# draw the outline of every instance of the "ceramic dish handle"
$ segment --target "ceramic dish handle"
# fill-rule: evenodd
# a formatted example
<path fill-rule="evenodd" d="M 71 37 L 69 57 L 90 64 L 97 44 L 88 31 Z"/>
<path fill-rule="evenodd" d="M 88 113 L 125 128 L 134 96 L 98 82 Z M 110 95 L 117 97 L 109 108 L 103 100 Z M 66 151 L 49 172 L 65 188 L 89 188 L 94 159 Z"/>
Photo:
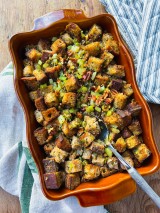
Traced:
<path fill-rule="evenodd" d="M 37 30 L 43 28 L 44 28 L 55 22 L 65 18 L 65 19 L 72 20 L 73 22 L 74 18 L 76 20 L 86 18 L 86 17 L 82 10 L 64 9 L 66 10 L 60 10 L 51 12 L 40 17 L 34 20 L 34 25 L 33 30 Z"/>

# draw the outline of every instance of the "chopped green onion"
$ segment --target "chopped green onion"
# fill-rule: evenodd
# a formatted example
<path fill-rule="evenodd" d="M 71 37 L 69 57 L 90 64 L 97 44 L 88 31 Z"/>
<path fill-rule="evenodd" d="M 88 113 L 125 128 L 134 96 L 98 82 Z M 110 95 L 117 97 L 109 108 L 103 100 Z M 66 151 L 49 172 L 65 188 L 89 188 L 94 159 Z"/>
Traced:
<path fill-rule="evenodd" d="M 70 45 L 66 48 L 69 50 L 73 47 Z"/>
<path fill-rule="evenodd" d="M 54 55 L 53 53 L 52 59 L 57 59 L 58 54 L 57 56 L 56 52 Z"/>
<path fill-rule="evenodd" d="M 112 157 L 113 153 L 112 152 L 109 148 L 105 148 L 105 153 L 106 153 L 108 157 Z"/>
<path fill-rule="evenodd" d="M 69 112 L 73 114 L 74 114 L 78 111 L 76 109 L 72 108 L 68 110 L 70 111 Z"/>
<path fill-rule="evenodd" d="M 55 37 L 52 37 L 51 41 L 52 39 L 52 43 L 53 42 L 57 40 L 59 38 Z"/>
<path fill-rule="evenodd" d="M 101 112 L 101 108 L 96 106 L 95 109 L 97 112 Z"/>
<path fill-rule="evenodd" d="M 52 85 L 53 85 L 54 82 L 53 79 L 49 79 L 49 84 Z"/>
<path fill-rule="evenodd" d="M 82 59 L 78 59 L 77 61 L 80 67 L 83 67 L 84 65 L 84 60 Z"/>
<path fill-rule="evenodd" d="M 92 76 L 91 77 L 92 80 L 94 80 L 96 76 L 97 72 L 93 72 Z"/>
<path fill-rule="evenodd" d="M 37 70 L 41 70 L 41 65 L 37 64 L 36 63 L 36 68 Z"/>
<path fill-rule="evenodd" d="M 81 104 L 81 107 L 87 107 L 87 104 Z"/>
<path fill-rule="evenodd" d="M 108 116 L 111 116 L 113 114 L 114 110 L 113 106 L 110 110 L 107 110 L 109 111 L 105 114 Z"/>
<path fill-rule="evenodd" d="M 62 81 L 66 81 L 67 78 L 65 76 L 61 76 L 58 78 Z"/>
<path fill-rule="evenodd" d="M 49 65 L 50 64 L 44 63 L 43 66 L 43 68 L 47 68 Z"/>
<path fill-rule="evenodd" d="M 79 92 L 86 93 L 88 89 L 87 87 L 83 86 L 77 91 Z"/>
<path fill-rule="evenodd" d="M 59 123 L 62 125 L 65 121 L 65 119 L 63 115 L 60 115 L 58 118 Z"/>
<path fill-rule="evenodd" d="M 42 61 L 40 59 L 38 62 L 39 65 L 42 65 Z"/>
<path fill-rule="evenodd" d="M 105 87 L 103 86 L 101 86 L 99 90 L 100 93 L 103 93 L 105 91 Z"/>
<path fill-rule="evenodd" d="M 86 108 L 86 112 L 88 112 L 89 113 L 94 111 L 94 106 L 87 106 Z"/>
<path fill-rule="evenodd" d="M 43 89 L 47 87 L 47 84 L 42 84 L 41 86 L 40 84 L 40 89 Z"/>

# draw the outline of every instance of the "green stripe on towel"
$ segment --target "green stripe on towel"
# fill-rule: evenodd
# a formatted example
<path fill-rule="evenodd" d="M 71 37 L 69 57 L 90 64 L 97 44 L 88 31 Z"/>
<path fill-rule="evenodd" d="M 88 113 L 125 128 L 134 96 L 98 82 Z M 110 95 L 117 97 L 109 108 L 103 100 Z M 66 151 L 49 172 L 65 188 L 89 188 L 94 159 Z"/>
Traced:
<path fill-rule="evenodd" d="M 26 155 L 27 162 L 30 169 L 32 173 L 38 173 L 38 171 L 35 163 L 28 148 L 27 147 L 23 147 L 24 154 Z"/>
<path fill-rule="evenodd" d="M 6 72 L 2 73 L 2 76 L 7 76 L 8 75 L 13 76 L 13 71 L 9 71 L 11 72 Z"/>

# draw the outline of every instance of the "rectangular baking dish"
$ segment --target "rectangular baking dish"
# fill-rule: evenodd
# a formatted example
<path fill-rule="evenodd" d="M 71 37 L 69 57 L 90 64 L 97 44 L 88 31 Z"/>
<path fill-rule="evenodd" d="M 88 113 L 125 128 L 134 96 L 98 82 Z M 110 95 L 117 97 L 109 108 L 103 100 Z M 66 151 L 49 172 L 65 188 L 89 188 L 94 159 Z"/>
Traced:
<path fill-rule="evenodd" d="M 133 61 L 132 57 L 126 45 L 120 35 L 115 19 L 109 14 L 103 14 L 88 18 L 84 14 L 82 10 L 59 10 L 45 15 L 35 20 L 35 22 L 33 30 L 29 32 L 19 33 L 15 35 L 10 39 L 9 44 L 10 51 L 14 65 L 14 84 L 16 93 L 24 111 L 26 123 L 26 132 L 28 144 L 29 147 L 38 169 L 41 186 L 43 192 L 46 197 L 51 200 L 57 200 L 72 196 L 76 196 L 78 199 L 81 205 L 86 207 L 96 205 L 107 204 L 121 199 L 131 194 L 136 190 L 136 186 L 134 182 L 127 173 L 117 173 L 106 178 L 102 178 L 98 180 L 80 184 L 75 190 L 71 191 L 67 189 L 53 190 L 46 189 L 43 177 L 44 170 L 43 169 L 42 160 L 45 156 L 42 149 L 38 144 L 33 134 L 33 132 L 38 126 L 34 117 L 34 106 L 29 97 L 28 92 L 24 84 L 21 80 L 23 67 L 24 51 L 24 47 L 28 44 L 36 44 L 40 38 L 47 38 L 57 36 L 60 32 L 64 30 L 66 25 L 70 22 L 76 23 L 83 29 L 89 28 L 95 23 L 99 25 L 114 36 L 114 39 L 118 41 L 120 46 L 120 54 L 117 59 L 119 64 L 121 64 L 125 66 L 127 81 L 132 85 L 134 92 L 134 97 L 138 103 L 142 106 L 142 111 L 140 115 L 140 120 L 143 131 L 143 136 L 144 142 L 148 146 L 152 153 L 151 157 L 144 163 L 142 167 L 137 169 L 141 175 L 146 175 L 151 174 L 157 171 L 159 167 L 159 154 L 153 137 L 152 128 L 152 122 L 151 113 L 148 105 L 142 96 L 137 86 Z"/>

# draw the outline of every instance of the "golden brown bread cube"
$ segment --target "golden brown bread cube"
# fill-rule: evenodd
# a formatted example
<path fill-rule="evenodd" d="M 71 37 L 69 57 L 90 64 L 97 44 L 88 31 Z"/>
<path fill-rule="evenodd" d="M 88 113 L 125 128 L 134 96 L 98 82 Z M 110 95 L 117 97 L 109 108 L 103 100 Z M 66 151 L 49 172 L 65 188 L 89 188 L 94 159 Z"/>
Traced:
<path fill-rule="evenodd" d="M 142 129 L 139 121 L 137 120 L 133 120 L 132 122 L 128 127 L 128 128 L 133 134 L 134 135 L 138 136 L 139 135 L 142 133 Z"/>
<path fill-rule="evenodd" d="M 78 159 L 73 159 L 75 160 L 67 161 L 65 163 L 65 169 L 66 173 L 76 173 L 82 171 L 82 161 Z"/>
<path fill-rule="evenodd" d="M 95 84 L 97 85 L 101 85 L 99 86 L 103 85 L 106 85 L 109 81 L 109 77 L 107 75 L 97 74 L 95 78 Z"/>
<path fill-rule="evenodd" d="M 64 162 L 67 157 L 68 157 L 68 153 L 65 151 L 61 149 L 59 149 L 56 145 L 51 152 L 50 155 L 54 158 L 55 162 L 60 163 Z"/>
<path fill-rule="evenodd" d="M 118 159 L 115 157 L 108 157 L 107 162 L 108 168 L 111 169 L 119 170 L 119 166 Z"/>
<path fill-rule="evenodd" d="M 114 58 L 114 54 L 113 56 L 110 52 L 105 51 L 101 54 L 100 58 L 104 60 L 103 67 L 106 68 L 110 63 L 113 59 Z"/>
<path fill-rule="evenodd" d="M 40 97 L 35 100 L 35 104 L 36 108 L 40 111 L 42 111 L 46 110 L 46 106 L 44 100 L 44 98 L 42 97 Z"/>
<path fill-rule="evenodd" d="M 80 177 L 78 173 L 73 173 L 75 174 L 66 174 L 65 183 L 66 188 L 70 189 L 71 190 L 75 189 L 80 183 Z"/>
<path fill-rule="evenodd" d="M 113 38 L 112 34 L 108 33 L 103 33 L 102 38 L 102 43 L 104 46 L 106 42 L 110 39 L 114 40 L 113 39 Z"/>
<path fill-rule="evenodd" d="M 125 73 L 124 66 L 120 65 L 110 65 L 108 68 L 107 74 L 114 77 L 121 78 L 125 77 Z"/>
<path fill-rule="evenodd" d="M 121 155 L 124 157 L 130 157 L 132 160 L 134 158 L 134 154 L 133 154 L 132 150 L 128 150 L 128 149 Z"/>
<path fill-rule="evenodd" d="M 118 109 L 116 110 L 117 114 L 119 114 L 121 118 L 123 121 L 123 127 L 125 127 L 131 124 L 132 120 L 132 117 L 130 112 L 126 110 L 122 110 Z"/>
<path fill-rule="evenodd" d="M 114 100 L 113 104 L 115 108 L 122 109 L 125 107 L 127 100 L 127 96 L 122 93 L 118 93 L 114 96 Z"/>
<path fill-rule="evenodd" d="M 124 159 L 130 166 L 134 167 L 134 162 L 131 157 L 124 157 Z M 120 164 L 122 170 L 126 170 L 125 166 L 122 164 Z"/>
<path fill-rule="evenodd" d="M 70 92 L 66 93 L 65 92 L 62 100 L 62 104 L 65 105 L 69 106 L 70 107 L 75 107 L 76 103 L 76 99 L 77 97 L 76 93 Z"/>
<path fill-rule="evenodd" d="M 85 148 L 83 152 L 82 158 L 86 160 L 91 160 L 92 154 L 90 149 L 86 148 Z"/>
<path fill-rule="evenodd" d="M 95 138 L 94 135 L 93 136 L 90 132 L 86 132 L 82 134 L 79 138 L 82 143 L 82 146 L 87 147 L 93 142 Z"/>
<path fill-rule="evenodd" d="M 99 154 L 103 154 L 104 152 L 104 147 L 105 149 L 104 144 L 97 142 L 93 142 L 90 147 L 90 149 L 93 151 L 91 152 L 95 152 Z"/>
<path fill-rule="evenodd" d="M 68 45 L 69 45 L 73 44 L 73 40 L 69 34 L 68 33 L 64 33 L 66 34 L 61 35 L 61 39 Z"/>
<path fill-rule="evenodd" d="M 71 143 L 72 149 L 76 150 L 77 149 L 81 148 L 82 145 L 80 139 L 78 137 L 74 136 L 73 135 Z"/>
<path fill-rule="evenodd" d="M 79 118 L 78 118 L 77 117 L 69 123 L 69 128 L 70 130 L 80 127 L 82 122 Z"/>
<path fill-rule="evenodd" d="M 48 79 L 44 71 L 42 70 L 35 70 L 34 69 L 33 74 L 39 83 L 40 82 L 42 84 L 47 82 Z"/>
<path fill-rule="evenodd" d="M 69 23 L 66 27 L 66 32 L 67 32 L 72 36 L 70 37 L 75 38 L 79 41 L 80 41 L 81 37 L 81 29 L 77 24 L 73 23 Z"/>
<path fill-rule="evenodd" d="M 49 78 L 54 79 L 56 79 L 58 77 L 58 73 L 61 69 L 61 66 L 59 65 L 52 67 L 47 67 L 45 70 L 45 72 Z"/>
<path fill-rule="evenodd" d="M 86 122 L 85 130 L 88 132 L 92 133 L 94 135 L 98 135 L 100 132 L 101 131 L 100 128 L 99 124 L 95 117 L 85 116 L 84 119 L 85 124 Z"/>
<path fill-rule="evenodd" d="M 132 136 L 126 139 L 127 148 L 129 149 L 133 149 L 134 148 L 141 143 L 138 137 L 136 136 Z"/>
<path fill-rule="evenodd" d="M 54 106 L 58 106 L 59 102 L 59 101 L 55 93 L 53 92 L 48 92 L 50 93 L 46 93 L 44 96 L 44 101 L 45 103 L 49 108 Z"/>
<path fill-rule="evenodd" d="M 129 97 L 130 96 L 133 94 L 133 90 L 131 84 L 124 84 L 123 89 L 123 93 L 127 96 Z"/>
<path fill-rule="evenodd" d="M 109 176 L 117 172 L 118 171 L 114 169 L 110 169 L 106 166 L 104 166 L 100 168 L 101 176 L 104 177 L 104 178 Z"/>
<path fill-rule="evenodd" d="M 42 111 L 36 110 L 35 110 L 34 114 L 37 122 L 41 124 L 43 124 L 44 118 L 43 120 L 43 116 L 41 112 Z"/>
<path fill-rule="evenodd" d="M 34 136 L 35 136 L 37 140 L 39 145 L 44 145 L 45 144 L 48 137 L 48 133 L 46 129 L 44 127 L 41 127 L 37 128 L 34 132 Z"/>
<path fill-rule="evenodd" d="M 55 141 L 55 143 L 58 148 L 63 150 L 67 152 L 70 152 L 72 148 L 71 149 L 71 145 L 69 141 L 64 135 L 60 134 Z"/>
<path fill-rule="evenodd" d="M 87 51 L 90 57 L 91 56 L 95 56 L 99 55 L 101 50 L 100 46 L 100 42 L 93 42 L 83 47 L 85 51 Z"/>
<path fill-rule="evenodd" d="M 34 102 L 35 100 L 36 99 L 40 97 L 38 90 L 34 91 L 30 91 L 29 94 L 30 99 Z"/>
<path fill-rule="evenodd" d="M 59 189 L 61 186 L 64 180 L 64 173 L 62 172 L 51 172 L 53 173 L 48 173 L 44 174 L 44 178 L 45 184 L 47 189 Z"/>
<path fill-rule="evenodd" d="M 41 87 L 40 88 L 38 91 L 38 93 L 40 96 L 44 96 L 48 93 L 53 92 L 53 85 L 47 85 L 49 86 Z"/>
<path fill-rule="evenodd" d="M 87 36 L 87 40 L 94 41 L 98 40 L 102 35 L 102 31 L 101 27 L 95 24 L 94 24 L 89 31 L 88 35 Z"/>
<path fill-rule="evenodd" d="M 54 160 L 54 158 L 47 158 L 42 160 L 44 169 L 45 171 L 45 173 L 50 173 L 59 171 L 58 170 L 58 165 Z"/>
<path fill-rule="evenodd" d="M 92 164 L 99 166 L 103 166 L 105 162 L 105 159 L 102 155 L 92 154 Z"/>
<path fill-rule="evenodd" d="M 102 68 L 102 67 L 104 61 L 102 59 L 94 57 L 90 56 L 92 57 L 89 57 L 88 64 L 88 69 L 89 69 L 96 72 L 100 72 Z"/>
<path fill-rule="evenodd" d="M 37 50 L 33 48 L 34 49 L 30 49 L 32 50 L 27 51 L 26 55 L 29 59 L 33 61 L 37 61 L 41 56 L 42 54 Z"/>
<path fill-rule="evenodd" d="M 96 165 L 90 164 L 86 164 L 84 167 L 84 174 L 82 178 L 83 181 L 87 181 L 95 179 L 99 177 L 100 175 L 100 167 Z"/>
<path fill-rule="evenodd" d="M 59 116 L 59 113 L 55 107 L 51 107 L 53 108 L 50 108 L 44 111 L 42 111 L 42 114 L 46 122 L 48 123 L 54 119 Z"/>
<path fill-rule="evenodd" d="M 55 143 L 54 142 L 50 142 L 50 143 L 45 144 L 43 148 L 46 154 L 49 155 L 55 146 Z"/>
<path fill-rule="evenodd" d="M 121 136 L 119 139 L 118 138 L 114 146 L 118 152 L 122 153 L 123 152 L 126 150 L 127 145 L 125 141 Z"/>
<path fill-rule="evenodd" d="M 68 93 L 69 92 L 74 91 L 78 89 L 78 83 L 75 77 L 73 76 L 71 76 L 67 81 L 66 79 L 65 86 L 65 87 Z"/>
<path fill-rule="evenodd" d="M 133 150 L 134 155 L 139 162 L 141 163 L 151 155 L 151 151 L 149 149 L 146 145 L 142 143 L 142 144 L 139 145 L 134 149 Z"/>
<path fill-rule="evenodd" d="M 74 129 L 70 129 L 69 127 L 69 123 L 68 122 L 64 122 L 62 126 L 62 130 L 64 134 L 68 137 L 72 137 L 76 132 L 78 130 Z"/>
<path fill-rule="evenodd" d="M 115 55 L 119 55 L 119 46 L 118 42 L 113 39 L 114 38 L 109 38 L 104 44 L 104 49 L 108 51 L 109 52 L 110 52 Z"/>
<path fill-rule="evenodd" d="M 28 89 L 33 91 L 38 89 L 39 85 L 39 83 L 35 77 L 23 77 L 20 79 L 24 82 Z"/>
<path fill-rule="evenodd" d="M 103 119 L 106 124 L 111 127 L 112 126 L 116 126 L 120 128 L 123 126 L 123 121 L 121 117 L 121 116 L 114 112 L 111 116 L 105 116 Z"/>
<path fill-rule="evenodd" d="M 25 68 L 23 70 L 23 76 L 26 77 L 34 75 L 33 74 L 33 67 L 34 66 L 29 65 L 25 66 Z"/>
<path fill-rule="evenodd" d="M 53 41 L 53 45 L 52 43 L 51 48 L 53 52 L 53 54 L 58 53 L 59 53 L 63 52 L 66 48 L 66 46 L 65 42 L 61 39 L 57 39 L 54 43 Z"/>

